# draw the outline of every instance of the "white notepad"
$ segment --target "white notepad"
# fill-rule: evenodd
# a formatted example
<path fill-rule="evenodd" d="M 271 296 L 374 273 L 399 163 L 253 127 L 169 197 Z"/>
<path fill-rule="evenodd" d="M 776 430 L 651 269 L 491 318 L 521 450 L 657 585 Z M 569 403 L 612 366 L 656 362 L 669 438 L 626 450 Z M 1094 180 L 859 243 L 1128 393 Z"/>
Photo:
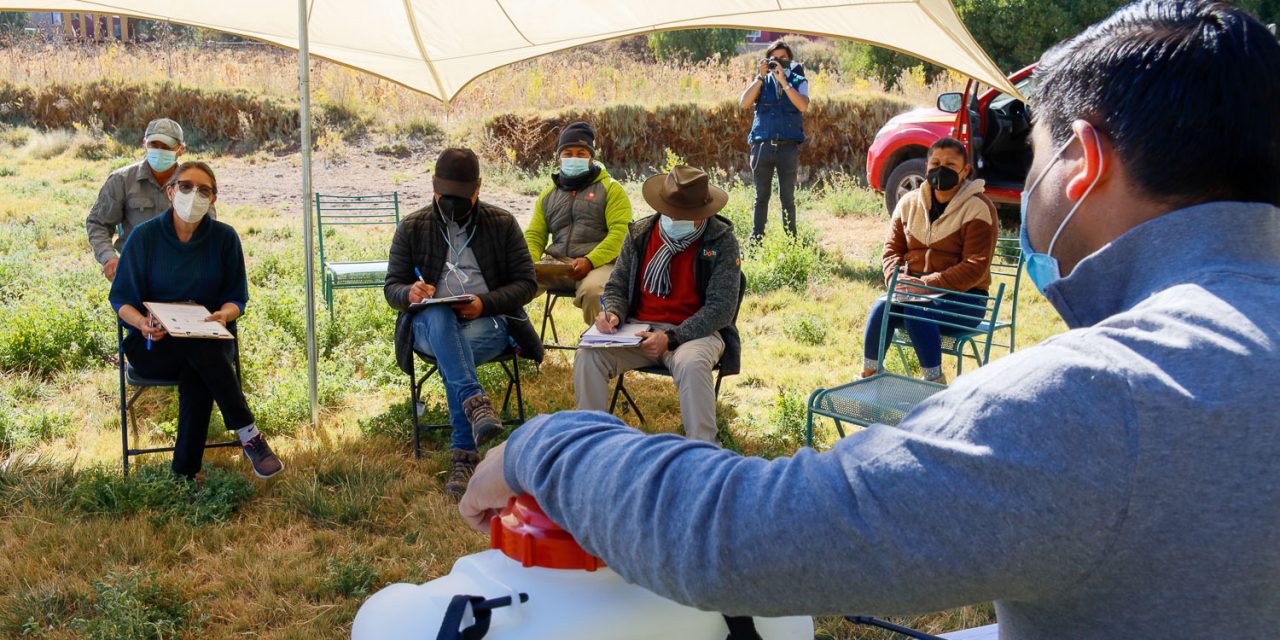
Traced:
<path fill-rule="evenodd" d="M 234 336 L 218 322 L 204 320 L 212 314 L 206 307 L 195 303 L 168 303 L 144 302 L 144 306 L 164 327 L 168 335 L 179 338 L 199 338 L 233 340 Z"/>
<path fill-rule="evenodd" d="M 596 348 L 601 347 L 615 347 L 638 346 L 644 339 L 637 333 L 650 331 L 652 327 L 648 324 L 634 323 L 624 323 L 618 327 L 615 333 L 607 334 L 600 331 L 594 324 L 582 335 L 579 343 L 580 347 Z"/>

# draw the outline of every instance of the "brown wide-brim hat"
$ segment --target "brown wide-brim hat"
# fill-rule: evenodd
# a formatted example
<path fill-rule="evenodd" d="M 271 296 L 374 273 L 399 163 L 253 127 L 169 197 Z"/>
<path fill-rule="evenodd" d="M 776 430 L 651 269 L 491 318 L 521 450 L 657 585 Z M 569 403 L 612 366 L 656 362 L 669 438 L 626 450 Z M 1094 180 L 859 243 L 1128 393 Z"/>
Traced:
<path fill-rule="evenodd" d="M 675 220 L 702 220 L 717 214 L 728 202 L 728 192 L 710 185 L 706 173 L 699 169 L 682 165 L 673 168 L 670 173 L 655 175 L 646 180 L 642 188 L 643 198 L 654 210 Z"/>

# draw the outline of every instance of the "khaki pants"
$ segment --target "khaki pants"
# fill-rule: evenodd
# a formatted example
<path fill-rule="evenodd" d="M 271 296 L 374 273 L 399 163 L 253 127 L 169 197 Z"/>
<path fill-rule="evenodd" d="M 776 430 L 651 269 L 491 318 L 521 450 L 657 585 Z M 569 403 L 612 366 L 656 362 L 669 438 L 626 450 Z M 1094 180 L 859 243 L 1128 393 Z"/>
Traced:
<path fill-rule="evenodd" d="M 596 268 L 589 272 L 584 279 L 575 283 L 574 305 L 582 310 L 585 324 L 589 326 L 593 324 L 601 310 L 600 298 L 615 266 L 611 263 Z M 547 289 L 545 283 L 539 282 L 535 297 L 543 295 Z"/>
<path fill-rule="evenodd" d="M 725 342 L 716 334 L 681 344 L 674 352 L 669 351 L 658 359 L 649 358 L 637 347 L 613 348 L 580 348 L 575 352 L 574 367 L 574 382 L 577 410 L 608 411 L 611 390 L 611 379 L 627 371 L 660 363 L 672 372 L 679 399 L 685 434 L 688 438 L 717 443 L 715 383 L 713 368 L 723 354 Z M 674 327 L 668 324 L 653 323 L 654 331 L 664 331 Z"/>

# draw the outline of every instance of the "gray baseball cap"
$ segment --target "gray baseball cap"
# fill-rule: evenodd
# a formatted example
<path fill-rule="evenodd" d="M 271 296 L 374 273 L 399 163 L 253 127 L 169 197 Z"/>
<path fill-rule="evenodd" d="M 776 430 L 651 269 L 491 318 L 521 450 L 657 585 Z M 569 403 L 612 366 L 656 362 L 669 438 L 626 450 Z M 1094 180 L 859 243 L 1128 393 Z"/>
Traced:
<path fill-rule="evenodd" d="M 184 144 L 183 131 L 182 127 L 176 122 L 167 118 L 162 118 L 151 121 L 148 125 L 145 131 L 144 138 L 144 142 L 149 142 L 157 140 L 171 147 L 175 147 Z"/>

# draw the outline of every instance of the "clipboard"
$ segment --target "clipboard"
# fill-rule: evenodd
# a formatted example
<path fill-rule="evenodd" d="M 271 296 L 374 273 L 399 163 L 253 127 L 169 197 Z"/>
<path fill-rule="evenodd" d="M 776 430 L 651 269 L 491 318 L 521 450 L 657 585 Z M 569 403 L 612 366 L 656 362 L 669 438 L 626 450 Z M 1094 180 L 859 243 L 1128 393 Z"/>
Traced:
<path fill-rule="evenodd" d="M 205 318 L 211 315 L 210 311 L 202 305 L 194 303 L 173 303 L 143 302 L 146 309 L 165 329 L 169 336 L 177 338 L 189 338 L 234 340 L 235 338 L 226 328 L 216 321 L 206 321 Z"/>
<path fill-rule="evenodd" d="M 463 295 L 450 296 L 442 298 L 431 298 L 425 299 L 417 303 L 413 303 L 408 306 L 408 311 L 418 311 L 434 305 L 464 303 L 469 303 L 477 297 L 472 294 L 461 294 Z"/>

